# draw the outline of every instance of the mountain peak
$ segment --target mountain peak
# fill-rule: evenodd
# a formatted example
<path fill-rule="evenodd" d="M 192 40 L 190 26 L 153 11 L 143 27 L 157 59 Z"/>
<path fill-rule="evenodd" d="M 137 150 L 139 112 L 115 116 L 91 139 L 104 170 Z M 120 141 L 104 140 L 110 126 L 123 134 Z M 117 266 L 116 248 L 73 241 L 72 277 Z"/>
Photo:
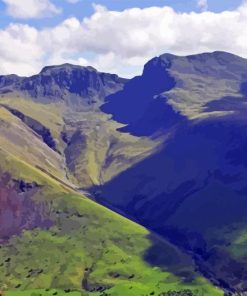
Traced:
<path fill-rule="evenodd" d="M 66 63 L 59 65 L 55 65 L 45 66 L 40 72 L 40 74 L 46 73 L 50 73 L 54 71 L 56 72 L 63 71 L 70 71 L 74 70 L 87 71 L 98 72 L 94 67 L 90 66 L 84 66 L 76 65 L 68 63 Z"/>
<path fill-rule="evenodd" d="M 168 53 L 163 54 L 150 60 L 144 67 L 144 74 L 148 75 L 156 69 L 158 68 L 164 73 L 168 71 L 171 75 L 171 72 L 180 74 L 205 75 L 220 79 L 228 77 L 230 79 L 234 78 L 236 75 L 240 77 L 246 77 L 247 59 L 241 57 L 233 54 L 222 51 L 217 51 L 213 52 L 209 52 L 185 56 L 181 56 L 175 55 Z"/>
<path fill-rule="evenodd" d="M 47 66 L 42 69 L 40 73 L 29 77 L 20 77 L 11 75 L 0 77 L 0 94 L 9 96 L 18 94 L 20 96 L 52 100 L 66 100 L 68 104 L 75 104 L 73 105 L 84 104 L 91 105 L 97 102 L 100 104 L 106 96 L 121 89 L 126 81 L 126 79 L 120 78 L 115 74 L 111 74 L 99 72 L 94 68 L 90 66 L 85 67 L 83 66 L 66 63 L 67 64 Z"/>
<path fill-rule="evenodd" d="M 169 53 L 165 53 L 159 56 L 158 58 L 164 60 L 168 60 L 187 59 L 194 60 L 192 59 L 202 60 L 206 60 L 214 58 L 215 59 L 226 59 L 227 61 L 236 60 L 242 60 L 240 61 L 247 60 L 239 56 L 228 52 L 222 51 L 215 51 L 213 52 L 205 52 L 196 54 L 186 55 L 176 55 Z"/>

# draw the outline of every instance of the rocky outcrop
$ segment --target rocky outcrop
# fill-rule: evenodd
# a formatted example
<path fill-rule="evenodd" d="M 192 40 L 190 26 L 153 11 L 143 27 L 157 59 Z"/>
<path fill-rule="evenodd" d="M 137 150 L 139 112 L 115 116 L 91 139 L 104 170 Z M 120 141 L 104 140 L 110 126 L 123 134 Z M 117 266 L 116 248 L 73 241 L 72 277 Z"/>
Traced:
<path fill-rule="evenodd" d="M 15 75 L 0 76 L 0 94 L 9 96 L 13 95 L 26 96 L 35 99 L 42 99 L 43 102 L 57 101 L 64 100 L 71 106 L 80 106 L 89 107 L 94 105 L 103 101 L 106 96 L 121 89 L 125 83 L 126 79 L 121 78 L 114 74 L 101 73 L 91 67 L 84 67 L 67 64 L 59 66 L 54 66 L 46 67 L 37 75 L 29 77 L 19 77 Z"/>
<path fill-rule="evenodd" d="M 47 204 L 40 202 L 35 202 L 34 199 L 35 194 L 37 193 L 40 187 L 36 182 L 29 183 L 22 180 L 13 180 L 9 173 L 2 173 L 0 179 L 0 241 L 4 241 L 13 235 L 20 234 L 23 229 L 44 228 L 50 227 L 52 223 L 47 214 Z"/>

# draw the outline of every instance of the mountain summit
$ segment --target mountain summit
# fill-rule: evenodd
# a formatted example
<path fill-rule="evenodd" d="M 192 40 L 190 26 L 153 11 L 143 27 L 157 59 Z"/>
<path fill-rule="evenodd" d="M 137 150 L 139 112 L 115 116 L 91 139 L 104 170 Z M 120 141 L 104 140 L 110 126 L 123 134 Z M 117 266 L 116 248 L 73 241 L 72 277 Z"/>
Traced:
<path fill-rule="evenodd" d="M 86 105 L 95 104 L 104 99 L 108 95 L 121 89 L 126 80 L 117 76 L 118 75 L 112 74 L 102 73 L 91 67 L 84 67 L 67 64 L 57 66 L 44 67 L 39 74 L 29 77 L 19 77 L 15 75 L 0 76 L 0 94 L 5 95 L 35 98 L 48 101 L 51 100 L 55 101 L 64 100 L 69 104 L 76 105 Z"/>

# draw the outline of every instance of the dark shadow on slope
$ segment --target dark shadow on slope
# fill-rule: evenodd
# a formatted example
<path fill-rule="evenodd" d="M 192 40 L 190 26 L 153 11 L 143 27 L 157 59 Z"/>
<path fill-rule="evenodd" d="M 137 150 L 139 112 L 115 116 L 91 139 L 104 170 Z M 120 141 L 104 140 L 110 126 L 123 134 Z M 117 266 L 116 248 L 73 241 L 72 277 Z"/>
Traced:
<path fill-rule="evenodd" d="M 169 72 L 169 65 L 164 65 L 159 58 L 155 58 L 145 65 L 144 71 L 142 76 L 139 76 L 132 79 L 126 84 L 123 90 L 106 98 L 106 103 L 101 108 L 102 111 L 106 113 L 111 114 L 113 119 L 127 125 L 125 128 L 121 129 L 121 131 L 128 132 L 139 136 L 150 135 L 158 129 L 161 129 L 163 126 L 168 127 L 175 121 L 180 118 L 166 102 L 166 98 L 159 95 L 164 92 L 168 91 L 175 86 L 175 81 Z"/>
<path fill-rule="evenodd" d="M 246 216 L 247 200 L 243 194 L 247 195 L 246 185 L 247 181 L 246 164 L 246 156 L 238 152 L 247 146 L 247 121 L 245 117 L 238 114 L 224 116 L 191 122 L 184 121 L 178 126 L 173 136 L 168 139 L 156 154 L 149 157 L 121 174 L 101 187 L 92 188 L 93 193 L 97 192 L 96 200 L 116 210 L 166 238 L 187 252 L 191 252 L 196 256 L 197 266 L 208 278 L 217 280 L 221 286 L 235 288 L 241 283 L 244 290 L 247 286 L 247 282 L 244 277 L 247 273 L 246 263 L 244 257 L 240 260 L 235 260 L 229 252 L 223 251 L 232 240 L 224 236 L 214 232 L 226 226 L 230 226 L 240 222 L 247 224 Z M 145 260 L 156 267 L 160 261 L 160 268 L 164 265 L 163 259 L 154 256 L 157 248 L 153 245 L 145 256 Z M 241 266 L 244 276 L 239 277 L 239 268 L 234 269 L 233 266 Z M 207 235 L 209 228 L 213 230 L 210 239 Z M 232 160 L 238 158 L 239 162 Z M 227 254 L 227 260 L 223 258 Z M 218 249 L 214 251 L 216 245 Z"/>
<path fill-rule="evenodd" d="M 230 97 L 225 97 L 219 100 L 212 101 L 208 103 L 205 105 L 206 109 L 205 110 L 206 112 L 223 111 L 227 111 L 242 112 L 244 108 L 246 111 L 247 109 L 247 104 L 246 106 L 247 100 L 243 97 L 232 97 L 228 96 Z"/>
<path fill-rule="evenodd" d="M 205 105 L 206 109 L 205 110 L 206 112 L 223 111 L 229 111 L 234 112 L 234 116 L 240 120 L 245 120 L 247 112 L 247 82 L 243 82 L 240 86 L 240 90 L 239 91 L 242 97 L 223 97 L 222 99 L 213 101 Z M 247 162 L 246 151 L 247 148 L 246 135 L 243 133 L 240 134 L 237 130 L 231 132 L 233 138 L 238 138 L 238 143 L 236 143 L 233 149 L 228 152 L 227 157 L 231 162 L 234 166 L 243 165 L 247 168 Z"/>
<path fill-rule="evenodd" d="M 239 90 L 240 96 L 235 96 L 237 97 L 232 96 L 228 96 L 221 98 L 222 99 L 212 101 L 208 103 L 204 106 L 206 112 L 223 111 L 231 111 L 239 114 L 240 115 L 246 112 L 247 112 L 247 82 L 242 82 Z"/>
<path fill-rule="evenodd" d="M 208 178 L 215 179 L 220 178 L 223 183 L 231 182 L 232 178 L 235 180 L 237 174 L 241 173 L 240 169 L 231 170 L 236 167 L 229 157 L 229 153 L 237 146 L 244 144 L 243 138 L 245 134 L 246 124 L 245 120 L 239 120 L 231 116 L 221 118 L 189 123 L 185 121 L 179 126 L 177 126 L 177 131 L 156 154 L 149 157 L 121 174 L 101 187 L 95 188 L 95 191 L 101 191 L 102 201 L 104 200 L 126 212 L 130 212 L 131 216 L 139 216 L 143 219 L 148 219 L 160 212 L 160 206 L 163 205 L 162 210 L 165 220 L 169 217 L 184 199 L 207 186 Z M 145 198 L 150 198 L 154 207 L 149 208 L 145 208 Z M 118 190 L 123 187 L 125 190 Z M 218 175 L 214 172 L 218 171 Z"/>
<path fill-rule="evenodd" d="M 176 247 L 160 237 L 154 234 L 148 234 L 148 238 L 152 243 L 151 247 L 147 250 L 144 256 L 145 261 L 149 263 L 152 266 L 161 268 L 162 271 L 171 273 L 176 276 L 182 279 L 184 283 L 189 282 L 191 283 L 197 276 L 195 272 L 196 267 L 192 259 L 186 254 L 182 252 Z"/>
<path fill-rule="evenodd" d="M 146 110 L 140 119 L 133 123 L 131 123 L 127 126 L 119 129 L 119 131 L 126 132 L 139 136 L 149 136 L 154 135 L 158 131 L 162 134 L 174 126 L 181 121 L 185 119 L 182 115 L 174 110 L 167 102 L 167 98 L 163 97 L 162 95 L 151 101 L 148 106 Z"/>
<path fill-rule="evenodd" d="M 225 279 L 218 277 L 216 273 L 212 270 L 207 262 L 209 260 L 217 260 L 217 256 L 222 256 L 221 259 L 223 260 L 222 252 L 218 254 L 213 252 L 209 253 L 206 249 L 206 244 L 200 236 L 201 235 L 195 233 L 193 234 L 184 232 L 174 229 L 169 230 L 173 238 L 173 240 L 169 238 L 168 231 L 162 236 L 168 238 L 168 240 L 163 240 L 152 234 L 147 237 L 152 243 L 152 245 L 144 255 L 144 259 L 152 266 L 161 268 L 163 271 L 171 273 L 181 279 L 185 283 L 191 284 L 201 273 L 206 278 L 214 285 L 220 288 L 230 295 L 231 295 L 237 291 L 229 285 Z M 205 249 L 203 250 L 198 248 L 191 251 L 186 248 L 187 244 L 193 240 L 197 241 L 201 239 L 201 244 Z M 233 261 L 229 258 L 231 269 L 238 264 L 238 272 L 241 264 Z M 224 255 L 229 257 L 228 253 Z M 245 279 L 242 275 L 240 278 Z"/>
<path fill-rule="evenodd" d="M 76 165 L 77 163 L 76 162 L 81 153 L 81 151 L 85 150 L 86 144 L 86 139 L 85 134 L 84 136 L 80 130 L 76 131 L 72 134 L 70 139 L 68 139 L 66 134 L 64 132 L 63 137 L 63 139 L 66 139 L 67 145 L 67 146 L 64 151 L 65 158 L 66 162 L 66 165 L 71 172 L 73 173 L 75 170 Z"/>

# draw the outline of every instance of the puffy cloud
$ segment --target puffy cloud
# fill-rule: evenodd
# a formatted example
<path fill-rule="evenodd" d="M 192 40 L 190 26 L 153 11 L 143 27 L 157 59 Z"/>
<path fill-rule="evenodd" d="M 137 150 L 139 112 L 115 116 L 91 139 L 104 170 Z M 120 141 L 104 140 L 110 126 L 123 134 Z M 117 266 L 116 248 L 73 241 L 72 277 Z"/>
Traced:
<path fill-rule="evenodd" d="M 188 13 L 179 13 L 168 7 L 152 7 L 143 9 L 137 8 L 128 9 L 121 12 L 111 11 L 99 5 L 95 5 L 95 11 L 93 15 L 80 21 L 76 18 L 67 19 L 55 27 L 38 30 L 29 26 L 19 25 L 11 25 L 4 30 L 0 31 L 1 46 L 0 53 L 0 65 L 5 68 L 0 70 L 7 72 L 15 72 L 21 74 L 29 74 L 39 70 L 42 65 L 70 62 L 85 65 L 89 64 L 103 71 L 110 71 L 126 76 L 131 76 L 140 72 L 142 67 L 143 63 L 154 56 L 167 52 L 182 55 L 219 50 L 223 50 L 247 57 L 247 3 L 234 10 L 217 13 L 207 11 L 199 13 L 194 12 Z"/>
<path fill-rule="evenodd" d="M 208 8 L 208 1 L 206 0 L 197 0 L 198 4 L 198 6 L 202 11 L 206 11 Z"/>
<path fill-rule="evenodd" d="M 39 32 L 34 28 L 27 25 L 15 24 L 11 24 L 4 30 L 0 30 L 0 38 L 1 42 L 0 53 L 0 73 L 17 73 L 23 75 L 33 73 L 42 66 L 44 59 L 44 51 L 39 41 Z"/>
<path fill-rule="evenodd" d="M 26 19 L 33 18 L 39 18 L 44 17 L 51 16 L 60 12 L 61 10 L 48 0 L 2 0 L 6 5 L 7 6 L 6 10 L 9 15 L 18 18 Z"/>

